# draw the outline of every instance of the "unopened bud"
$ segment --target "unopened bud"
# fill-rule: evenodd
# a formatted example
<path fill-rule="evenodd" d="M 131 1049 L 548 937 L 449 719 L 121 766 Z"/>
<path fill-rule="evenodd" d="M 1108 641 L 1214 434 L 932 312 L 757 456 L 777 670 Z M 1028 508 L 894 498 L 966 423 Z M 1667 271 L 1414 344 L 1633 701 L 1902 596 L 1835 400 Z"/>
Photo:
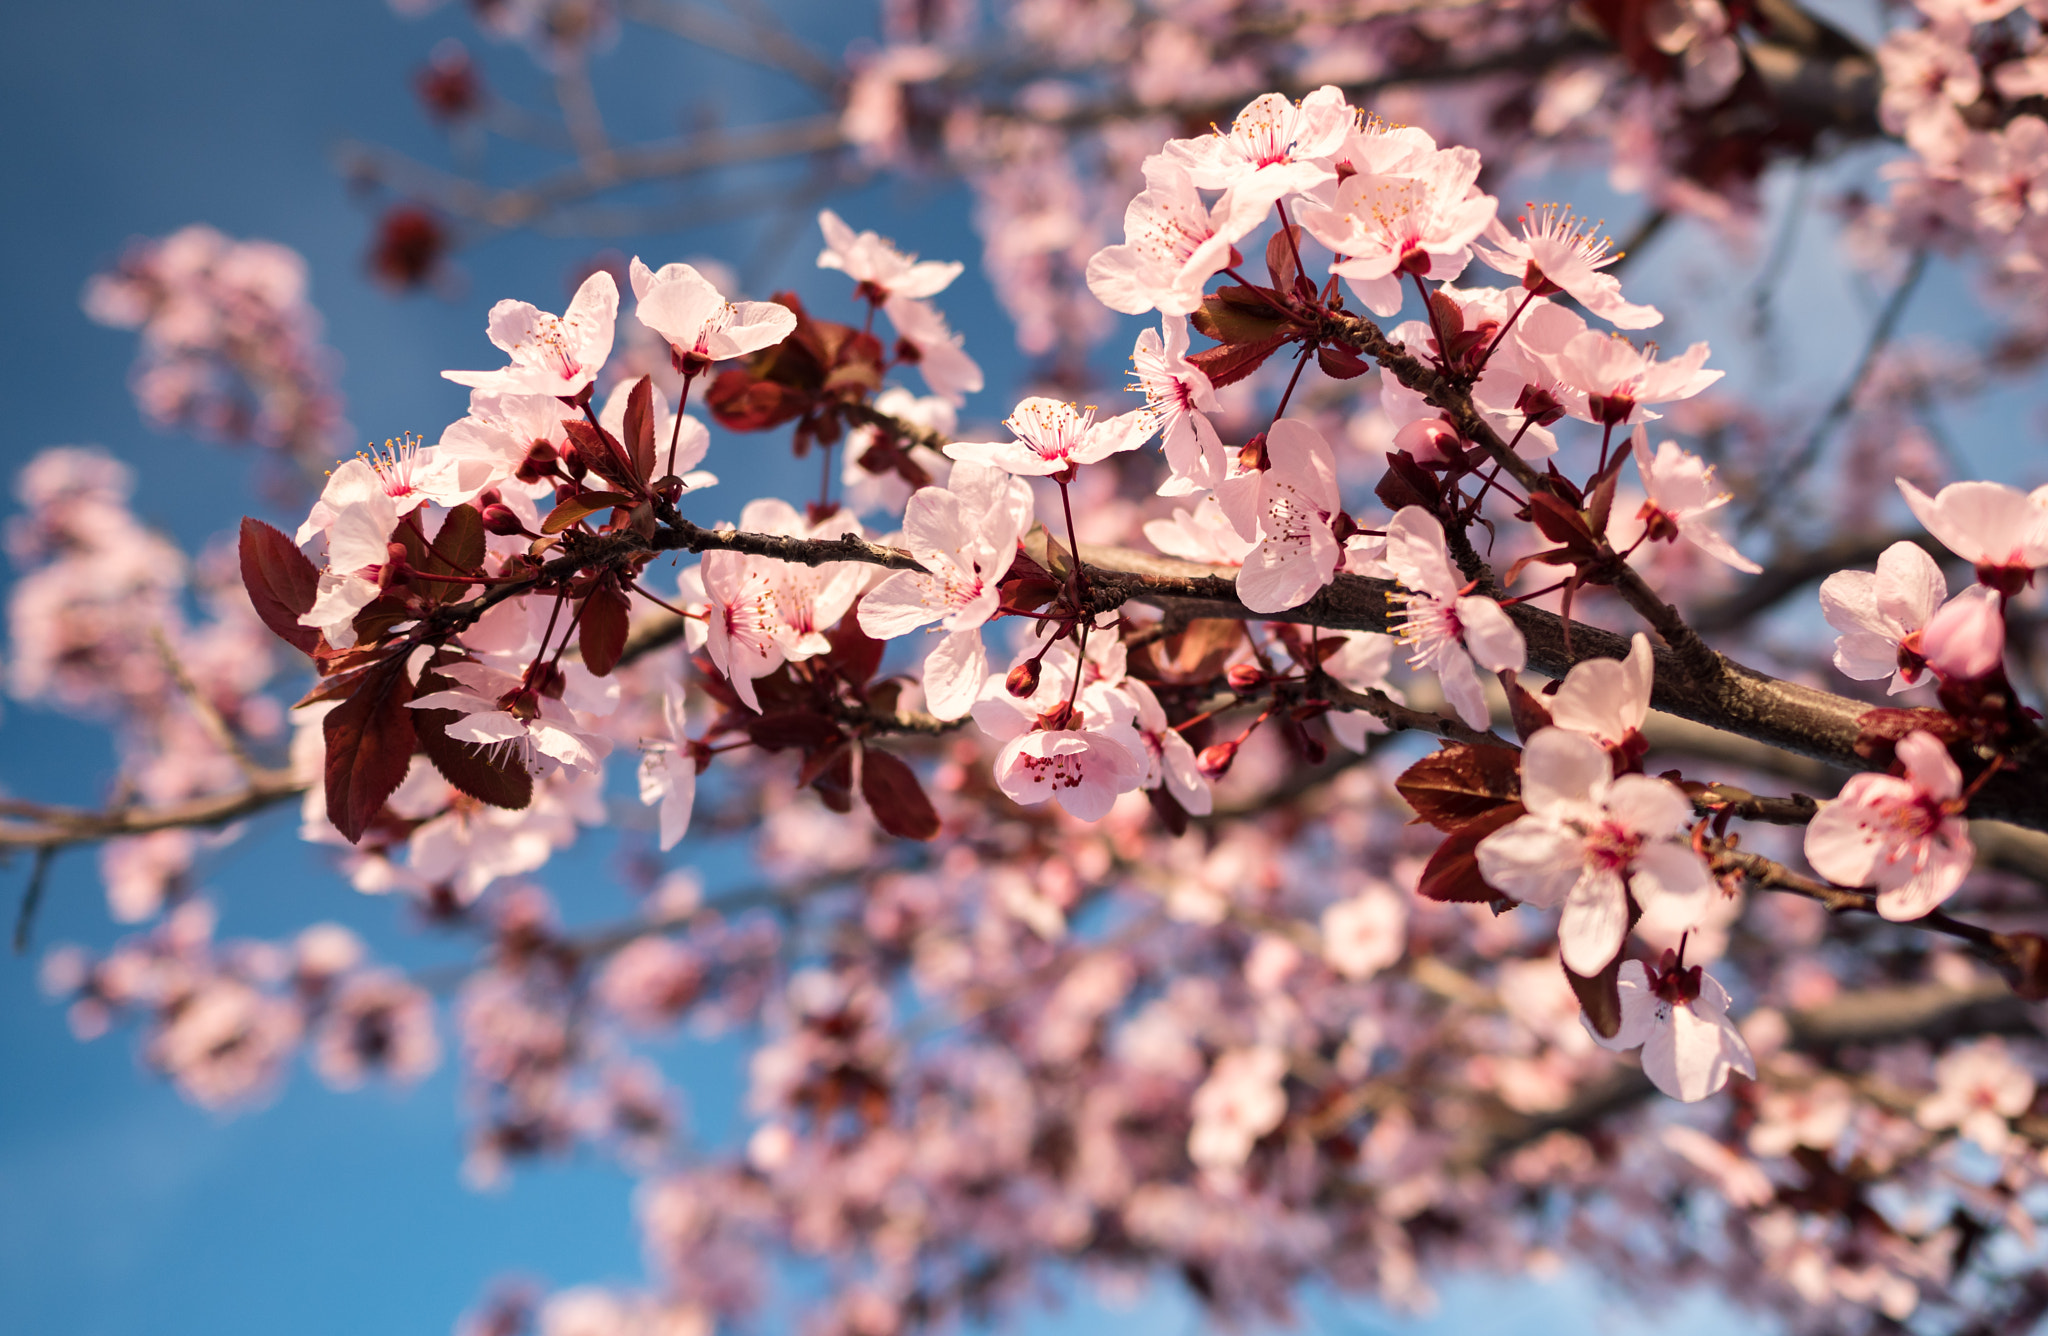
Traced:
<path fill-rule="evenodd" d="M 1267 448 L 1267 433 L 1260 432 L 1249 439 L 1239 450 L 1238 463 L 1241 471 L 1264 471 L 1270 468 L 1270 460 Z"/>
<path fill-rule="evenodd" d="M 588 467 L 579 448 L 571 441 L 564 444 L 560 451 L 560 460 L 571 477 L 579 481 L 585 477 L 588 472 Z"/>
<path fill-rule="evenodd" d="M 1203 775 L 1213 780 L 1221 777 L 1230 769 L 1240 744 L 1234 740 L 1213 744 L 1203 749 L 1198 756 L 1198 767 Z"/>
<path fill-rule="evenodd" d="M 1013 697 L 1022 698 L 1030 696 L 1037 688 L 1040 680 L 1041 666 L 1040 660 L 1034 658 L 1020 663 L 1011 669 L 1005 679 L 1005 688 Z"/>
<path fill-rule="evenodd" d="M 483 528 L 489 533 L 502 536 L 523 535 L 526 531 L 523 523 L 516 513 L 502 503 L 485 505 L 479 512 Z"/>
<path fill-rule="evenodd" d="M 1225 678 L 1234 690 L 1242 692 L 1256 688 L 1266 680 L 1265 672 L 1255 663 L 1241 663 L 1230 666 Z"/>
<path fill-rule="evenodd" d="M 534 691 L 549 698 L 560 699 L 566 687 L 566 676 L 558 664 L 550 663 L 539 667 L 532 675 Z"/>

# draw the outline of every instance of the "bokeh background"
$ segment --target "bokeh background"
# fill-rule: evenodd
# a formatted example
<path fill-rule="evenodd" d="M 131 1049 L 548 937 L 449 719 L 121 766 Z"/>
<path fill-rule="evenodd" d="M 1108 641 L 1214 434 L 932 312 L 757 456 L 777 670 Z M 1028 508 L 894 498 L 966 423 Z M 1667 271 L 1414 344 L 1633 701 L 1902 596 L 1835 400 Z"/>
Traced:
<path fill-rule="evenodd" d="M 247 0 L 72 0 L 1 7 L 0 172 L 15 203 L 0 212 L 0 344 L 11 410 L 0 445 L 0 481 L 47 444 L 101 443 L 138 471 L 138 512 L 191 548 L 248 512 L 287 522 L 253 487 L 246 455 L 143 427 L 123 386 L 134 337 L 91 324 L 77 304 L 86 276 L 114 262 L 126 240 L 203 220 L 234 236 L 273 238 L 305 253 L 358 435 L 437 434 L 465 402 L 439 369 L 496 364 L 481 328 L 490 302 L 511 294 L 557 310 L 574 272 L 602 244 L 665 260 L 715 255 L 743 274 L 753 297 L 791 286 L 826 316 L 848 310 L 844 280 L 814 269 L 815 231 L 742 219 L 668 237 L 500 237 L 462 255 L 446 292 L 398 299 L 369 280 L 362 261 L 370 217 L 333 167 L 336 145 L 353 136 L 442 162 L 446 147 L 411 99 L 410 80 L 437 39 L 471 31 L 456 6 L 411 22 L 376 0 L 284 5 Z M 641 1276 L 624 1175 L 591 1162 L 520 1169 L 505 1190 L 478 1194 L 460 1184 L 460 1095 L 449 1067 L 409 1094 L 334 1095 L 301 1073 L 270 1107 L 229 1120 L 192 1108 L 140 1071 L 122 1035 L 81 1046 L 37 993 L 33 956 L 0 958 L 0 1331 L 94 1336 L 442 1334 L 498 1274 L 523 1274 L 551 1287 Z M 1875 166 L 1864 158 L 1834 165 L 1800 192 L 1788 178 L 1771 183 L 1772 209 L 1746 252 L 1680 225 L 1631 274 L 1631 296 L 1683 311 L 1665 341 L 1716 338 L 1717 360 L 1759 392 L 1814 406 L 1842 380 L 1882 293 L 1835 258 L 1824 216 L 1782 230 L 1784 212 Z M 293 835 L 291 814 L 274 812 L 205 862 L 202 880 L 222 908 L 222 936 L 280 936 L 319 918 L 348 923 L 382 956 L 420 970 L 462 959 L 462 944 L 419 932 L 402 904 L 357 896 Z M 1688 1296 L 1649 1314 L 1622 1306 L 1594 1275 L 1454 1278 L 1433 1315 L 1399 1315 L 1337 1296 L 1308 1295 L 1303 1325 L 1333 1332 L 1556 1332 L 1648 1320 L 1671 1332 L 1754 1325 L 1710 1296 Z M 1000 418 L 1029 374 L 977 269 L 966 192 L 951 183 L 892 180 L 834 198 L 842 214 L 930 257 L 970 261 L 942 304 L 989 376 L 967 419 Z M 657 132 L 681 114 L 739 122 L 816 108 L 750 69 L 663 37 L 599 63 L 599 94 L 616 129 Z M 112 758 L 103 732 L 9 703 L 0 719 L 0 790 L 41 800 L 100 801 Z M 1025 1330 L 1193 1332 L 1202 1316 L 1168 1285 L 1112 1304 L 1075 1282 Z M 740 1045 L 689 1042 L 665 1054 L 700 1139 L 730 1140 L 745 1079 Z M 729 516 L 750 496 L 808 491 L 815 469 L 760 438 L 719 444 L 708 462 L 726 481 L 699 508 Z M 37 928 L 38 943 L 113 939 L 89 851 L 59 858 Z M 624 909 L 603 840 L 592 840 L 545 875 L 571 923 L 616 917 Z M 873 24 L 866 6 L 799 0 L 777 5 L 820 50 L 836 54 Z M 1969 333 L 1961 280 L 1937 272 L 1916 297 L 1907 327 Z M 540 84 L 522 51 L 473 47 L 492 83 L 517 95 Z M 1749 341 L 1756 273 L 1776 246 L 1786 246 L 1767 338 Z M 684 845 L 712 888 L 746 878 L 744 849 Z M 1956 422 L 1951 434 L 1996 477 L 2012 472 L 2010 445 L 1987 445 L 1981 422 Z M 1641 206 L 1605 196 L 1597 177 L 1562 179 L 1589 210 L 1607 202 L 1619 233 Z M 10 921 L 26 865 L 0 868 L 0 909 Z"/>

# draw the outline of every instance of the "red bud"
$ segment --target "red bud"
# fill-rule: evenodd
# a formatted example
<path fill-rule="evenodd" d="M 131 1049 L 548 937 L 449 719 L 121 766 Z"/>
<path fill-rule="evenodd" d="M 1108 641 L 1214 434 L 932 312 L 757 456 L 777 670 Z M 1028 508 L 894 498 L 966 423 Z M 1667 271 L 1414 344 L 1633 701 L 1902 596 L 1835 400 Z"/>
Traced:
<path fill-rule="evenodd" d="M 1030 696 L 1037 688 L 1040 678 L 1040 660 L 1031 659 L 1017 665 L 1010 670 L 1005 680 L 1006 690 L 1014 697 L 1022 698 Z"/>

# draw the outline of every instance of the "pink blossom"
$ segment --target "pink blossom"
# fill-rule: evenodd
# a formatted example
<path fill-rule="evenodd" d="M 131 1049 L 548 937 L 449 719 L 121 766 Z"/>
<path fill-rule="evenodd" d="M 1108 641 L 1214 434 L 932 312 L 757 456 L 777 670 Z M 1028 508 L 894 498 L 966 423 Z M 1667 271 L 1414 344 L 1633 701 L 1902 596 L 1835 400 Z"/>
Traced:
<path fill-rule="evenodd" d="M 640 322 L 667 340 L 679 368 L 691 373 L 702 369 L 706 364 L 736 358 L 782 342 L 796 327 L 796 316 L 787 308 L 772 302 L 728 302 L 713 284 L 687 263 L 670 263 L 653 272 L 635 255 L 630 266 L 631 284 L 637 301 L 636 314 Z"/>
<path fill-rule="evenodd" d="M 1195 187 L 1228 190 L 1231 207 L 1256 208 L 1259 217 L 1284 195 L 1304 192 L 1332 179 L 1336 173 L 1324 161 L 1338 148 L 1351 124 L 1352 113 L 1338 87 L 1325 85 L 1296 104 L 1277 92 L 1266 94 L 1246 105 L 1228 129 L 1191 139 L 1169 140 L 1164 155 L 1184 168 Z"/>
<path fill-rule="evenodd" d="M 1331 581 L 1344 553 L 1331 525 L 1340 511 L 1333 451 L 1317 431 L 1302 420 L 1289 418 L 1274 422 L 1266 435 L 1269 466 L 1258 474 L 1257 546 L 1248 554 L 1235 580 L 1239 599 L 1254 612 L 1277 612 L 1301 605 Z"/>
<path fill-rule="evenodd" d="M 1186 813 L 1204 817 L 1213 810 L 1213 796 L 1208 778 L 1201 771 L 1195 750 L 1171 724 L 1151 688 L 1137 678 L 1126 678 L 1116 689 L 1135 704 L 1135 714 L 1108 730 L 1141 763 L 1142 771 L 1137 787 L 1151 790 L 1163 786 Z"/>
<path fill-rule="evenodd" d="M 1062 473 L 1075 465 L 1092 463 L 1141 445 L 1155 427 L 1149 413 L 1141 409 L 1097 423 L 1095 407 L 1082 408 L 1051 398 L 1035 397 L 1023 399 L 1005 423 L 1018 439 L 1002 443 L 951 443 L 944 450 L 950 458 L 992 465 L 1022 476 L 1048 476 Z"/>
<path fill-rule="evenodd" d="M 654 1031 L 674 1023 L 701 994 L 705 981 L 705 961 L 690 947 L 660 935 L 635 939 L 606 962 L 595 983 L 596 998 L 604 1008 L 638 1030 Z"/>
<path fill-rule="evenodd" d="M 2030 583 L 2034 569 L 2048 563 L 2048 486 L 2030 494 L 1998 482 L 1968 481 L 1949 484 L 1931 498 L 1904 478 L 1896 481 L 1911 510 L 1927 531 L 1961 558 L 1976 567 L 1980 581 L 2009 594 Z"/>
<path fill-rule="evenodd" d="M 1895 750 L 1905 775 L 1858 774 L 1848 780 L 1838 798 L 1823 804 L 1805 833 L 1805 857 L 1818 873 L 1841 886 L 1877 886 L 1877 911 L 1888 920 L 1908 921 L 1922 917 L 1954 894 L 1972 867 L 1975 849 L 1960 810 L 1961 772 L 1941 742 L 1926 732 L 1914 731 L 1898 742 Z"/>
<path fill-rule="evenodd" d="M 997 587 L 1016 556 L 1018 540 L 1033 521 L 1033 499 L 1028 483 L 992 466 L 964 460 L 954 465 L 946 488 L 924 487 L 911 496 L 904 518 L 904 544 L 931 574 L 897 570 L 862 597 L 859 614 L 861 628 L 870 636 L 890 640 L 936 620 L 948 634 L 926 657 L 923 671 L 927 706 L 941 720 L 965 717 L 989 674 L 980 628 L 995 613 L 1000 601 Z"/>
<path fill-rule="evenodd" d="M 1625 747 L 1633 737 L 1640 741 L 1640 731 L 1648 715 L 1654 682 L 1654 658 L 1647 636 L 1637 632 L 1631 639 L 1630 654 L 1624 659 L 1591 659 L 1573 666 L 1556 692 L 1545 701 L 1555 725 L 1585 735 L 1609 750 Z"/>
<path fill-rule="evenodd" d="M 1353 175 L 1340 182 L 1329 205 L 1303 203 L 1297 217 L 1304 230 L 1338 254 L 1330 271 L 1343 276 L 1368 309 L 1384 317 L 1397 313 L 1404 301 L 1403 275 L 1446 281 L 1460 276 L 1470 259 L 1472 242 L 1496 220 L 1497 199 L 1480 192 L 1475 184 L 1480 167 L 1479 155 L 1468 147 L 1437 151 L 1398 175 Z"/>
<path fill-rule="evenodd" d="M 1027 731 L 1005 744 L 993 764 L 997 787 L 1012 800 L 1028 807 L 1054 797 L 1071 816 L 1092 823 L 1107 815 L 1119 794 L 1138 788 L 1144 769 L 1128 748 L 1103 733 L 1065 729 Z"/>
<path fill-rule="evenodd" d="M 1754 1079 L 1757 1071 L 1750 1050 L 1727 1012 L 1731 1000 L 1722 985 L 1698 966 L 1680 969 L 1666 952 L 1666 963 L 1654 977 L 1639 960 L 1624 961 L 1619 978 L 1621 1024 L 1612 1038 L 1593 1037 L 1603 1047 L 1617 1051 L 1640 1047 L 1643 1072 L 1666 1096 L 1688 1102 L 1703 1100 L 1722 1089 L 1735 1071 Z"/>
<path fill-rule="evenodd" d="M 1196 1165 L 1211 1174 L 1225 1179 L 1241 1170 L 1257 1141 L 1280 1125 L 1287 1111 L 1287 1099 L 1282 1084 L 1289 1068 L 1285 1054 L 1271 1047 L 1230 1050 L 1218 1056 L 1206 1080 L 1196 1091 L 1189 1107 L 1193 1120 L 1187 1151 Z"/>
<path fill-rule="evenodd" d="M 1993 1156 L 2003 1154 L 2012 1138 L 2010 1121 L 2029 1111 L 2037 1089 L 2035 1077 L 2015 1061 L 2000 1038 L 1992 1036 L 1953 1049 L 1943 1055 L 1935 1069 L 1937 1090 L 1921 1101 L 1913 1116 L 1917 1124 L 1931 1130 L 1952 1128 Z"/>
<path fill-rule="evenodd" d="M 1900 28 L 1890 33 L 1875 53 L 1884 78 L 1878 116 L 1888 132 L 1901 135 L 1917 152 L 1940 154 L 1946 146 L 1959 143 L 1966 129 L 1957 109 L 1975 104 L 1982 91 L 1980 66 L 1967 47 L 1967 29 L 1953 23 L 1929 28 Z"/>
<path fill-rule="evenodd" d="M 1545 728 L 1529 739 L 1522 756 L 1522 799 L 1528 813 L 1480 842 L 1476 851 L 1480 871 L 1488 883 L 1514 899 L 1543 908 L 1564 906 L 1558 934 L 1564 963 L 1582 976 L 1596 975 L 1621 950 L 1628 926 L 1627 902 L 1631 894 L 1646 915 L 1682 927 L 1703 913 L 1713 884 L 1705 863 L 1685 839 L 1693 808 L 1683 792 L 1668 781 L 1635 774 L 1615 776 L 1607 753 L 1593 738 L 1562 728 Z"/>
<path fill-rule="evenodd" d="M 855 232 L 834 211 L 822 209 L 818 220 L 827 242 L 817 261 L 819 268 L 839 270 L 877 294 L 877 300 L 895 297 L 918 299 L 933 297 L 951 284 L 965 268 L 960 262 L 923 261 L 897 251 L 893 244 L 872 231 Z"/>
<path fill-rule="evenodd" d="M 695 756 L 686 732 L 686 719 L 681 692 L 671 687 L 662 694 L 662 711 L 667 737 L 651 745 L 644 745 L 638 773 L 639 792 L 642 805 L 659 807 L 659 848 L 665 852 L 673 848 L 687 831 L 693 809 L 698 769 Z"/>
<path fill-rule="evenodd" d="M 1973 213 L 1978 223 L 1996 233 L 2010 234 L 2030 215 L 2048 214 L 2048 123 L 2033 115 L 2015 116 L 2002 130 L 1971 133 L 1962 150 L 1959 163 L 1963 183 L 1971 192 Z"/>
<path fill-rule="evenodd" d="M 1712 517 L 1732 500 L 1732 494 L 1718 488 L 1714 467 L 1669 440 L 1662 443 L 1653 457 L 1648 448 L 1646 428 L 1639 424 L 1632 435 L 1633 454 L 1648 498 L 1639 515 L 1653 540 L 1670 541 L 1683 537 L 1709 555 L 1744 573 L 1759 573 L 1763 568 L 1737 551 L 1720 530 Z"/>
<path fill-rule="evenodd" d="M 1143 526 L 1143 534 L 1159 551 L 1167 555 L 1202 564 L 1238 566 L 1258 543 L 1240 536 L 1214 496 L 1202 497 L 1192 512 L 1177 507 L 1169 519 L 1148 520 Z"/>
<path fill-rule="evenodd" d="M 328 477 L 321 494 L 294 539 L 302 545 L 331 526 L 345 508 L 380 492 L 391 500 L 395 517 L 408 514 L 429 502 L 446 508 L 463 504 L 497 480 L 495 467 L 482 458 L 438 446 L 422 448 L 418 437 L 410 436 L 386 442 L 383 450 L 363 452 L 339 465 Z"/>
<path fill-rule="evenodd" d="M 413 709 L 453 709 L 465 716 L 448 726 L 449 736 L 481 746 L 510 750 L 536 775 L 559 765 L 595 773 L 612 742 L 559 698 L 532 689 L 523 678 L 476 663 L 455 663 L 440 666 L 435 671 L 461 684 L 459 688 L 433 692 L 408 702 Z"/>
<path fill-rule="evenodd" d="M 584 280 L 563 317 L 544 312 L 528 303 L 509 299 L 498 302 L 490 313 L 487 329 L 491 341 L 513 359 L 510 367 L 490 372 L 443 371 L 442 376 L 459 384 L 494 393 L 572 397 L 591 384 L 611 352 L 618 301 L 617 286 L 609 273 L 599 269 Z"/>
<path fill-rule="evenodd" d="M 1604 426 L 1640 422 L 1656 416 L 1645 411 L 1646 405 L 1691 398 L 1723 377 L 1723 371 L 1702 369 L 1709 352 L 1706 342 L 1695 343 L 1676 359 L 1658 360 L 1654 343 L 1640 349 L 1622 335 L 1589 330 L 1570 339 L 1549 361 L 1560 380 L 1586 398 L 1582 407 L 1575 401 L 1567 407 L 1572 414 Z"/>
<path fill-rule="evenodd" d="M 1353 982 L 1363 982 L 1398 961 L 1407 950 L 1407 910 L 1403 899 L 1384 883 L 1374 882 L 1356 895 L 1330 905 L 1321 916 L 1320 925 L 1323 957 L 1333 970 Z"/>
<path fill-rule="evenodd" d="M 1393 636 L 1370 632 L 1343 632 L 1341 647 L 1322 662 L 1322 672 L 1355 692 L 1379 691 L 1398 703 L 1405 703 L 1404 694 L 1387 680 L 1394 653 L 1399 643 Z M 1387 733 L 1388 727 L 1380 718 L 1361 710 L 1334 710 L 1324 718 L 1335 740 L 1354 752 L 1366 752 L 1368 737 Z M 1332 634 L 1324 631 L 1321 638 L 1327 643 Z"/>
<path fill-rule="evenodd" d="M 1511 234 L 1496 218 L 1485 235 L 1497 250 L 1481 244 L 1475 247 L 1481 259 L 1497 271 L 1520 279 L 1523 289 L 1543 297 L 1562 290 L 1589 310 L 1623 329 L 1643 329 L 1662 322 L 1658 309 L 1625 301 L 1617 278 L 1601 271 L 1622 257 L 1618 252 L 1610 253 L 1611 239 L 1594 236 L 1598 227 L 1553 204 L 1539 210 L 1530 204 L 1531 213 L 1517 217 L 1522 235 Z"/>
<path fill-rule="evenodd" d="M 312 1035 L 313 1066 L 332 1088 L 347 1090 L 360 1086 L 368 1075 L 381 1075 L 401 1085 L 412 1085 L 433 1071 L 440 1061 L 440 1044 L 435 1032 L 433 1001 L 426 992 L 390 970 L 373 970 L 350 975 L 340 983 Z"/>
<path fill-rule="evenodd" d="M 1247 201 L 1229 196 L 1212 208 L 1202 200 L 1185 167 L 1164 155 L 1155 155 L 1144 160 L 1146 189 L 1131 201 L 1124 214 L 1125 242 L 1098 250 L 1087 263 L 1086 280 L 1090 291 L 1111 310 L 1136 315 L 1156 309 L 1167 315 L 1185 315 L 1201 307 L 1207 281 L 1230 263 L 1233 244 L 1258 226 L 1271 202 L 1247 206 Z"/>
<path fill-rule="evenodd" d="M 1989 676 L 2002 667 L 2005 636 L 2004 612 L 1997 592 L 1979 584 L 1963 591 L 1937 612 L 1922 633 L 1920 650 L 1928 666 L 1946 681 L 1972 681 Z"/>
<path fill-rule="evenodd" d="M 1409 664 L 1435 672 L 1453 709 L 1469 727 L 1486 728 L 1491 719 L 1474 665 L 1487 671 L 1522 670 L 1527 652 L 1522 635 L 1495 600 L 1467 592 L 1471 586 L 1455 574 L 1440 521 L 1419 506 L 1408 506 L 1397 512 L 1388 525 L 1386 563 L 1409 592 L 1399 634 L 1400 643 L 1414 647 Z"/>
<path fill-rule="evenodd" d="M 868 577 L 869 569 L 854 562 L 829 562 L 813 567 L 727 551 L 707 552 L 700 568 L 708 607 L 706 617 L 707 651 L 748 707 L 759 710 L 753 679 L 770 674 L 785 661 L 799 661 L 831 650 L 825 633 L 851 608 Z M 859 522 L 843 510 L 810 524 L 785 501 L 760 498 L 743 509 L 739 523 L 742 531 L 814 539 L 859 533 Z"/>
<path fill-rule="evenodd" d="M 1208 376 L 1186 358 L 1189 343 L 1188 322 L 1184 316 L 1168 315 L 1162 319 L 1160 331 L 1148 328 L 1140 332 L 1131 358 L 1137 379 L 1135 388 L 1147 397 L 1147 410 L 1156 422 L 1170 475 L 1159 487 L 1160 496 L 1178 496 L 1212 489 L 1225 473 L 1224 448 L 1208 415 L 1222 411 Z"/>
<path fill-rule="evenodd" d="M 1879 556 L 1875 573 L 1842 570 L 1826 578 L 1819 590 L 1822 611 L 1828 622 L 1843 634 L 1837 638 L 1834 661 L 1840 672 L 1859 681 L 1891 677 L 1890 691 L 1893 695 L 1919 682 L 1925 665 L 1921 642 L 1924 630 L 1947 596 L 1946 582 L 1938 564 L 1916 543 L 1899 541 Z M 1973 584 L 1972 590 L 1992 591 Z"/>
<path fill-rule="evenodd" d="M 299 624 L 319 629 L 331 646 L 344 649 L 355 644 L 354 619 L 383 589 L 382 571 L 390 559 L 389 544 L 399 518 L 397 501 L 379 486 L 352 498 L 335 513 L 325 526 L 328 566 L 319 576 L 315 605 L 298 619 Z"/>
<path fill-rule="evenodd" d="M 930 303 L 904 296 L 892 296 L 883 306 L 900 338 L 916 351 L 915 365 L 931 393 L 957 406 L 963 403 L 966 395 L 979 392 L 985 383 L 981 369 L 964 351 L 964 336 L 951 330 L 940 311 Z"/>

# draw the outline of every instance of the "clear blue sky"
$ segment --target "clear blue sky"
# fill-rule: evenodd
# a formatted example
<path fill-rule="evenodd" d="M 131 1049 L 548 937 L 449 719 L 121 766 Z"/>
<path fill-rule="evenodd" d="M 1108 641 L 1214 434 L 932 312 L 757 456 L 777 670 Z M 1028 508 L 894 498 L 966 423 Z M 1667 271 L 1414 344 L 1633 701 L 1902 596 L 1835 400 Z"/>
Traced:
<path fill-rule="evenodd" d="M 328 151 L 348 134 L 435 156 L 438 144 L 409 99 L 408 78 L 439 34 L 461 30 L 459 4 L 423 23 L 405 23 L 376 0 L 286 5 L 245 0 L 76 0 L 4 7 L 0 166 L 15 203 L 0 213 L 0 303 L 13 409 L 0 454 L 0 480 L 45 444 L 103 443 L 139 469 L 142 514 L 189 544 L 262 509 L 228 451 L 143 428 L 123 387 L 133 336 L 92 326 L 77 309 L 79 286 L 131 237 L 205 220 L 234 235 L 274 238 L 306 253 L 331 343 L 343 353 L 350 418 L 363 436 L 437 430 L 461 412 L 462 392 L 436 378 L 440 367 L 486 365 L 482 311 L 503 294 L 552 305 L 586 243 L 518 237 L 461 258 L 468 288 L 457 300 L 394 300 L 361 277 L 366 220 L 330 169 Z M 221 1336 L 442 1333 L 494 1274 L 519 1270 L 554 1285 L 639 1278 L 624 1176 L 592 1165 L 519 1173 L 510 1192 L 479 1196 L 459 1186 L 455 1087 L 448 1070 L 411 1095 L 332 1095 L 302 1073 L 272 1108 L 228 1122 L 193 1109 L 137 1069 L 126 1035 L 80 1046 L 34 991 L 32 961 L 0 960 L 0 1329 L 44 1336 Z M 404 964 L 451 959 L 452 948 L 412 937 L 396 905 L 356 897 L 274 819 L 206 870 L 229 936 L 278 934 L 317 918 L 340 918 Z M 957 191 L 862 193 L 840 209 L 931 257 L 969 259 L 969 274 L 947 303 L 995 387 L 974 408 L 995 418 L 1022 367 L 1000 340 Z M 1589 1282 L 1454 1284 L 1438 1317 L 1415 1326 L 1360 1306 L 1311 1305 L 1312 1325 L 1335 1331 L 1579 1330 L 1606 1310 Z M 111 760 L 102 733 L 9 704 L 0 723 L 0 786 L 13 793 L 84 803 L 98 798 Z M 617 115 L 654 124 L 675 86 L 720 87 L 718 71 L 666 44 L 605 67 L 621 73 Z M 113 938 L 88 854 L 59 860 L 38 936 L 104 945 Z M 716 1049 L 677 1057 L 674 1069 L 697 1087 L 697 1126 L 713 1133 L 726 1121 L 735 1054 Z M 1033 1321 L 1034 1330 L 1131 1326 L 1180 1334 L 1197 1325 L 1184 1302 L 1160 1296 L 1130 1316 L 1093 1311 Z M 797 474 L 769 451 L 758 464 L 713 458 L 731 508 Z M 745 257 L 746 228 L 637 243 L 655 263 L 695 252 Z M 816 276 L 809 233 L 765 280 L 836 301 L 842 285 Z M 804 27 L 835 50 L 862 8 L 817 4 Z M 0 906 L 10 918 L 24 869 L 0 869 Z M 1722 1313 L 1694 1305 L 1682 1324 L 1703 1327 Z M 574 904 L 572 919 L 603 917 L 611 904 Z M 521 54 L 497 51 L 496 68 L 524 73 Z M 602 856 L 583 855 L 580 868 L 601 875 Z"/>

